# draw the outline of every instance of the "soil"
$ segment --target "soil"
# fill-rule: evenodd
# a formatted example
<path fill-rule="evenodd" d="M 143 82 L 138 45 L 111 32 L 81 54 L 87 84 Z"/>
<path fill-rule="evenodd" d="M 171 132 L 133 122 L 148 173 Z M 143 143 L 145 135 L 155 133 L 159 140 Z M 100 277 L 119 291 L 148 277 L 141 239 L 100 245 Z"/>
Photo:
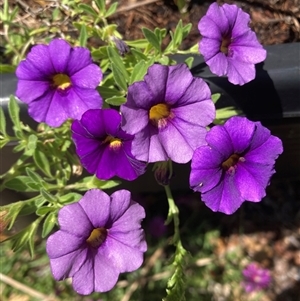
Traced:
<path fill-rule="evenodd" d="M 191 23 L 193 26 L 190 34 L 183 44 L 181 49 L 186 49 L 194 45 L 200 38 L 197 26 L 200 19 L 206 12 L 208 7 L 213 1 L 206 1 L 196 0 L 186 1 L 187 5 L 185 13 L 180 13 L 175 4 L 176 0 L 154 1 L 150 4 L 149 1 L 125 0 L 121 0 L 119 4 L 118 14 L 115 15 L 110 19 L 118 25 L 118 29 L 124 36 L 126 40 L 142 38 L 141 28 L 146 27 L 153 30 L 156 27 L 165 28 L 168 30 L 174 30 L 179 19 L 183 20 L 184 24 Z M 219 3 L 235 3 L 245 11 L 250 14 L 252 20 L 251 25 L 253 29 L 257 34 L 260 41 L 263 45 L 267 45 L 288 43 L 300 41 L 300 0 L 246 0 L 242 1 L 216 1 Z"/>

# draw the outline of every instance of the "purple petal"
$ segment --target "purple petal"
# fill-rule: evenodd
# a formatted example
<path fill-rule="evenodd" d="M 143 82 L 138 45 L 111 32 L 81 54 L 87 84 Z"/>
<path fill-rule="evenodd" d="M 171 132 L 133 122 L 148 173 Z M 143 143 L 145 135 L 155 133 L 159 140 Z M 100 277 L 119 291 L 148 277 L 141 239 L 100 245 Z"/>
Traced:
<path fill-rule="evenodd" d="M 234 116 L 225 122 L 224 127 L 228 133 L 231 139 L 233 147 L 235 153 L 239 153 L 240 154 L 242 153 L 248 148 L 256 129 L 255 123 L 248 120 L 247 118 Z"/>
<path fill-rule="evenodd" d="M 209 99 L 207 100 L 206 100 L 184 105 L 177 108 L 172 109 L 172 113 L 175 115 L 174 122 L 178 122 L 176 121 L 180 119 L 180 121 L 186 123 L 186 127 L 189 127 L 191 125 L 197 126 L 203 128 L 205 127 L 213 121 L 215 117 L 215 108 L 213 102 Z"/>
<path fill-rule="evenodd" d="M 89 189 L 81 199 L 79 203 L 82 208 L 93 226 L 93 228 L 96 228 L 105 227 L 107 221 L 109 217 L 110 198 L 106 193 L 98 189 Z"/>
<path fill-rule="evenodd" d="M 115 192 L 111 195 L 111 199 L 110 216 L 111 223 L 113 223 L 119 219 L 128 209 L 131 204 L 131 194 L 129 191 L 125 190 L 120 190 Z"/>
<path fill-rule="evenodd" d="M 206 60 L 206 62 L 210 69 L 212 73 L 217 74 L 215 75 L 221 76 L 225 75 L 228 73 L 229 63 L 227 57 L 224 53 L 220 52 L 214 56 L 209 59 Z"/>
<path fill-rule="evenodd" d="M 154 98 L 155 98 L 154 95 L 150 89 L 145 81 L 139 81 L 141 82 L 136 82 L 129 86 L 128 89 L 127 100 L 125 104 L 120 107 L 127 107 L 132 109 L 136 109 L 140 108 L 147 111 L 152 107 L 150 106 L 157 104 L 157 103 Z"/>
<path fill-rule="evenodd" d="M 93 227 L 88 217 L 83 209 L 80 205 L 79 203 L 73 203 L 60 209 L 58 213 L 58 221 L 61 230 L 69 233 L 79 237 L 80 238 L 88 238 L 90 234 L 93 229 Z"/>
<path fill-rule="evenodd" d="M 251 31 L 249 31 L 242 36 L 235 39 L 230 46 L 233 52 L 233 56 L 232 59 L 237 59 L 244 62 L 248 63 L 253 64 L 259 63 L 265 60 L 267 53 L 266 51 L 258 41 L 255 33 Z"/>
<path fill-rule="evenodd" d="M 84 112 L 85 113 L 81 116 L 81 120 L 77 123 L 74 123 L 74 129 L 72 125 L 72 130 L 77 133 L 85 137 L 90 137 L 91 139 L 100 138 L 104 138 L 105 139 L 107 135 L 104 125 L 103 118 L 102 119 L 103 114 L 101 110 L 99 109 L 91 109 Z M 82 135 L 85 131 L 86 134 Z"/>
<path fill-rule="evenodd" d="M 125 103 L 125 105 L 121 105 L 120 109 L 122 114 L 122 129 L 128 133 L 131 134 L 135 134 L 141 131 L 148 125 L 149 121 L 149 112 L 143 109 L 140 109 L 128 107 Z M 129 99 L 129 94 L 128 97 Z"/>
<path fill-rule="evenodd" d="M 51 259 L 50 260 L 50 265 L 53 276 L 57 281 L 62 280 L 66 278 L 71 277 L 79 270 L 84 263 L 87 257 L 87 252 L 89 251 L 85 248 L 83 248 L 63 256 L 57 258 Z"/>
<path fill-rule="evenodd" d="M 71 87 L 67 96 L 65 99 L 64 107 L 68 114 L 69 118 L 78 119 L 80 119 L 83 113 L 90 109 L 100 109 L 102 105 L 102 99 L 100 95 L 96 90 L 90 89 L 85 89 L 73 86 L 74 87 Z"/>
<path fill-rule="evenodd" d="M 228 21 L 228 26 L 231 30 L 231 34 L 233 39 L 237 37 L 241 36 L 245 33 L 250 31 L 249 22 L 250 24 L 250 15 L 237 6 L 235 5 L 226 4 L 222 5 L 222 8 L 226 17 Z"/>
<path fill-rule="evenodd" d="M 158 130 L 151 125 L 149 125 L 143 130 L 135 135 L 132 144 L 132 153 L 135 158 L 142 161 L 147 162 L 151 162 L 164 161 L 168 160 L 168 156 L 163 146 L 160 141 L 158 134 Z"/>
<path fill-rule="evenodd" d="M 93 63 L 90 52 L 87 48 L 81 47 L 74 47 L 70 53 L 68 64 L 66 70 L 65 70 L 67 74 L 71 76 L 82 69 L 89 65 Z"/>
<path fill-rule="evenodd" d="M 114 221 L 112 225 L 110 234 L 117 232 L 129 232 L 135 230 L 140 228 L 140 225 L 142 221 L 145 217 L 145 211 L 143 207 L 137 203 L 133 201 L 130 201 L 130 204 L 128 208 L 121 216 L 117 218 L 113 218 Z M 113 204 L 116 204 L 116 200 L 115 203 Z"/>
<path fill-rule="evenodd" d="M 206 63 L 210 60 L 212 59 L 211 64 L 213 67 L 214 62 L 217 62 L 219 67 L 217 68 L 212 69 L 216 71 L 217 71 L 217 75 L 222 76 L 220 75 L 225 75 L 227 70 L 227 65 L 228 65 L 226 57 L 220 50 L 221 45 L 221 41 L 204 37 L 200 40 L 199 46 L 199 50 L 200 52 L 203 56 Z"/>
<path fill-rule="evenodd" d="M 216 187 L 207 192 L 202 194 L 202 199 L 205 203 L 212 211 L 217 212 L 217 211 L 222 212 L 226 214 L 232 214 L 240 207 L 244 200 L 241 196 L 238 190 L 236 185 L 234 176 L 229 175 L 225 173 L 224 177 Z"/>
<path fill-rule="evenodd" d="M 129 272 L 133 271 L 137 269 L 142 265 L 143 261 L 143 252 L 130 246 L 132 242 L 131 238 L 133 234 L 124 236 L 126 237 L 120 236 L 115 239 L 109 235 L 106 240 L 104 245 L 99 249 L 98 256 L 101 258 L 109 258 L 115 270 L 120 273 L 125 272 Z M 125 240 L 126 244 L 125 244 L 117 239 L 128 239 L 130 240 Z M 135 233 L 136 231 L 132 232 Z"/>
<path fill-rule="evenodd" d="M 184 107 L 188 105 L 195 104 L 195 103 L 200 104 L 203 106 L 199 112 L 203 113 L 202 112 L 202 110 L 206 110 L 214 113 L 215 109 L 211 99 L 211 92 L 207 84 L 200 78 L 193 78 L 192 82 L 191 83 L 187 88 L 185 92 L 179 100 L 178 98 L 178 103 L 176 107 Z"/>
<path fill-rule="evenodd" d="M 228 60 L 228 67 L 227 74 L 229 82 L 236 85 L 243 85 L 248 82 L 252 81 L 255 77 L 256 72 L 254 64 L 251 64 L 238 60 L 229 57 Z"/>
<path fill-rule="evenodd" d="M 266 194 L 265 189 L 268 183 L 271 176 L 274 172 L 271 172 L 269 168 L 265 168 L 265 166 L 258 167 L 251 164 L 244 164 L 238 164 L 235 175 L 237 186 L 244 200 L 255 202 L 259 202 Z"/>
<path fill-rule="evenodd" d="M 55 69 L 56 73 L 60 73 L 64 74 L 66 72 L 71 50 L 72 49 L 69 43 L 62 39 L 53 39 L 50 43 L 48 47 L 49 52 L 52 63 Z"/>
<path fill-rule="evenodd" d="M 171 121 L 169 125 L 161 131 L 159 133 L 159 138 L 162 143 L 165 150 L 169 158 L 173 161 L 179 163 L 186 163 L 191 160 L 194 150 L 198 147 L 202 145 L 206 144 L 205 137 L 207 132 L 206 128 L 196 125 L 187 123 L 189 122 L 184 121 L 179 118 L 175 118 L 175 119 Z"/>
<path fill-rule="evenodd" d="M 78 293 L 83 295 L 87 295 L 91 294 L 94 290 L 95 275 L 94 273 L 95 269 L 94 262 L 94 256 L 92 256 L 90 249 L 85 259 L 85 261 L 78 271 L 74 274 L 72 281 L 72 283 L 74 290 Z"/>
<path fill-rule="evenodd" d="M 198 28 L 202 37 L 206 37 L 207 38 L 216 40 L 216 41 L 220 46 L 220 44 L 222 40 L 222 33 L 219 27 L 216 23 L 212 18 L 207 16 L 203 16 L 198 24 Z"/>
<path fill-rule="evenodd" d="M 18 79 L 30 81 L 49 81 L 49 74 L 45 74 L 44 70 L 40 71 L 31 61 L 27 60 L 24 60 L 20 62 L 16 70 L 16 75 L 18 78 Z"/>
<path fill-rule="evenodd" d="M 194 191 L 199 191 L 203 193 L 208 191 L 217 185 L 221 179 L 222 173 L 221 165 L 222 161 L 220 158 L 220 154 L 209 146 L 203 146 L 197 149 L 196 149 L 193 155 L 191 166 L 190 184 Z"/>
<path fill-rule="evenodd" d="M 73 84 L 81 88 L 84 88 L 95 89 L 99 84 L 102 79 L 102 73 L 100 68 L 95 64 L 90 64 L 80 70 L 71 76 L 72 85 Z"/>
<path fill-rule="evenodd" d="M 224 127 L 225 126 L 216 125 L 207 132 L 206 139 L 207 143 L 216 151 L 220 154 L 220 159 L 223 161 L 227 160 L 234 152 L 234 150 L 231 138 L 228 133 Z"/>
<path fill-rule="evenodd" d="M 229 25 L 228 20 L 226 16 L 224 11 L 223 6 L 220 6 L 216 3 L 212 3 L 209 7 L 209 8 L 206 14 L 206 17 L 210 18 L 213 22 L 215 22 L 222 34 L 226 33 L 228 30 Z M 205 28 L 203 28 L 203 32 L 205 32 Z M 202 33 L 201 33 L 202 35 L 204 34 Z"/>
<path fill-rule="evenodd" d="M 33 101 L 29 104 L 29 109 L 28 111 L 30 116 L 35 120 L 39 122 L 44 122 L 51 126 L 56 127 L 60 126 L 63 122 L 69 118 L 65 110 L 64 104 L 67 102 L 66 95 L 61 94 L 55 90 L 49 90 L 48 93 L 37 99 Z"/>
<path fill-rule="evenodd" d="M 16 96 L 23 102 L 28 104 L 29 103 L 38 98 L 43 96 L 49 89 L 51 89 L 49 82 L 45 81 L 34 81 L 22 80 L 18 80 L 17 87 Z"/>
<path fill-rule="evenodd" d="M 81 249 L 85 242 L 85 238 L 83 237 L 79 237 L 76 235 L 72 234 L 68 232 L 62 231 L 59 230 L 48 237 L 50 238 L 47 239 L 47 243 L 46 247 L 49 258 L 54 259 L 73 252 L 77 250 Z"/>
<path fill-rule="evenodd" d="M 95 275 L 94 284 L 95 291 L 100 292 L 106 292 L 112 289 L 116 284 L 117 283 L 120 271 L 113 266 L 113 261 L 111 257 L 113 257 L 115 253 L 115 249 L 110 249 L 110 252 L 108 252 L 107 256 L 102 256 L 104 255 L 102 251 L 103 248 L 101 247 L 96 255 L 94 259 L 94 271 Z M 123 253 L 121 253 L 116 254 L 119 255 Z"/>
<path fill-rule="evenodd" d="M 26 57 L 27 67 L 30 63 L 35 69 L 34 70 L 30 68 L 32 72 L 33 71 L 34 71 L 31 75 L 32 78 L 34 78 L 36 73 L 40 73 L 43 74 L 43 77 L 48 77 L 55 74 L 55 70 L 52 64 L 49 53 L 49 49 L 47 45 L 37 45 L 33 47 L 32 48 Z M 20 77 L 22 79 L 30 79 L 30 74 L 28 77 L 24 78 Z M 18 74 L 17 72 L 17 76 L 19 77 Z"/>
<path fill-rule="evenodd" d="M 66 113 L 65 106 L 68 101 L 68 95 L 66 94 L 62 94 L 58 91 L 56 90 L 53 95 L 51 100 L 49 103 L 49 99 L 44 100 L 47 96 L 48 99 L 49 94 L 49 93 L 43 97 L 43 104 L 45 112 L 44 111 L 45 117 L 44 122 L 51 126 L 56 127 L 60 126 L 63 122 L 69 118 L 70 116 Z M 31 103 L 31 111 L 33 111 L 32 105 L 36 103 L 36 101 Z M 49 107 L 46 109 L 47 105 Z M 45 102 L 45 106 L 44 103 Z"/>
<path fill-rule="evenodd" d="M 154 64 L 148 68 L 147 74 L 145 75 L 144 80 L 148 87 L 152 95 L 151 102 L 151 106 L 147 108 L 149 108 L 153 105 L 160 103 L 165 102 L 165 98 L 168 79 L 169 71 L 168 66 L 158 65 L 160 64 Z"/>
<path fill-rule="evenodd" d="M 181 64 L 173 66 L 169 66 L 169 72 L 167 80 L 166 87 L 165 97 L 161 100 L 162 102 L 166 101 L 169 104 L 173 104 L 177 103 L 179 99 L 183 96 L 191 84 L 193 80 L 193 77 L 190 71 L 187 66 L 188 65 L 182 64 Z M 197 90 L 197 93 L 201 93 L 200 91 L 198 92 Z M 157 84 L 157 79 L 155 81 Z"/>

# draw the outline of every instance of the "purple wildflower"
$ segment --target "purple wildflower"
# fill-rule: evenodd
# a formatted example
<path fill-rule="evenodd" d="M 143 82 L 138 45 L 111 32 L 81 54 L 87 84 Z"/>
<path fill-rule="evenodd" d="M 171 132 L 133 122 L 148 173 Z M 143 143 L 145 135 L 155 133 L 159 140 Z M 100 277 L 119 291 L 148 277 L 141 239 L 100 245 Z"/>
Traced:
<path fill-rule="evenodd" d="M 145 210 L 139 205 L 131 200 L 131 196 L 129 191 L 125 190 L 116 191 L 110 196 L 98 189 L 91 189 L 85 193 L 79 202 L 67 205 L 61 209 L 58 214 L 58 221 L 60 229 L 48 238 L 46 246 L 46 250 L 50 259 L 50 264 L 53 276 L 57 280 L 61 280 L 69 277 L 73 278 L 72 284 L 76 292 L 80 294 L 87 295 L 93 292 L 105 292 L 111 290 L 115 285 L 118 279 L 120 273 L 133 271 L 139 268 L 143 261 L 143 254 L 147 248 L 144 238 L 144 233 L 140 226 L 141 221 L 145 216 Z"/>
<path fill-rule="evenodd" d="M 269 130 L 262 126 L 260 122 L 253 122 L 244 117 L 238 117 L 236 116 L 231 118 L 223 125 L 214 126 L 207 134 L 206 139 L 208 145 L 199 147 L 195 152 L 192 159 L 190 179 L 190 184 L 194 191 L 199 191 L 202 195 L 202 199 L 211 210 L 231 214 L 237 210 L 245 200 L 253 202 L 258 202 L 266 195 L 265 190 L 269 182 L 271 175 L 275 173 L 274 166 L 276 158 L 283 152 L 282 143 L 280 139 L 271 135 Z"/>
<path fill-rule="evenodd" d="M 191 158 L 194 150 L 205 142 L 206 126 L 212 122 L 215 116 L 215 108 L 211 98 L 211 93 L 207 84 L 201 78 L 194 78 L 186 65 L 182 64 L 174 66 L 166 66 L 155 64 L 150 66 L 144 80 L 133 84 L 128 88 L 127 102 L 121 106 L 122 118 L 122 128 L 130 134 L 136 134 L 132 144 L 132 153 L 137 159 L 148 162 L 166 161 L 170 159 L 178 163 L 187 163 Z"/>
<path fill-rule="evenodd" d="M 227 75 L 230 82 L 234 84 L 242 85 L 254 79 L 255 77 L 255 68 L 254 64 L 264 61 L 266 57 L 266 51 L 258 41 L 256 35 L 249 26 L 250 16 L 235 5 L 224 4 L 220 6 L 216 3 L 212 3 L 209 8 L 205 16 L 199 21 L 198 28 L 202 36 L 199 46 L 199 49 L 211 71 L 219 76 Z"/>
<path fill-rule="evenodd" d="M 82 164 L 90 174 L 95 174 L 100 179 L 106 180 L 116 176 L 128 180 L 133 180 L 145 172 L 146 164 L 139 161 L 134 158 L 131 153 L 131 145 L 134 136 L 127 134 L 120 128 L 121 116 L 116 110 L 110 109 L 93 109 L 85 112 L 82 116 L 81 120 L 75 120 L 71 127 L 72 133 L 72 138 L 75 142 L 76 150 Z"/>
<path fill-rule="evenodd" d="M 271 275 L 269 270 L 260 267 L 256 264 L 255 263 L 251 263 L 244 269 L 242 273 L 244 277 L 244 282 L 243 280 L 242 284 L 246 292 L 250 293 L 251 292 L 260 290 L 266 288 L 270 285 L 272 278 L 271 280 Z"/>
<path fill-rule="evenodd" d="M 98 66 L 92 62 L 90 52 L 86 49 L 82 47 L 76 47 L 72 48 L 67 42 L 61 39 L 54 39 L 47 45 L 37 45 L 33 47 L 27 56 L 26 60 L 22 61 L 17 68 L 16 74 L 19 79 L 16 94 L 19 99 L 29 105 L 29 115 L 38 122 L 44 122 L 51 126 L 56 127 L 60 126 L 67 118 L 79 119 L 86 110 L 96 108 L 100 108 L 102 104 L 102 99 L 98 92 L 95 90 L 102 78 L 102 72 Z"/>

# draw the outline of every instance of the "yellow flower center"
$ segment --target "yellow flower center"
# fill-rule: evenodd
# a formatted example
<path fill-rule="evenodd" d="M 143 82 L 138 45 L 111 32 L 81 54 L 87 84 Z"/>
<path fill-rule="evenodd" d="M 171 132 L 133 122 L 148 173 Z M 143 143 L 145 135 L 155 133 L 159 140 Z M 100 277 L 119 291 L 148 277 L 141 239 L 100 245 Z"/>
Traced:
<path fill-rule="evenodd" d="M 105 228 L 101 227 L 102 228 L 97 228 L 93 229 L 89 237 L 88 237 L 86 241 L 91 247 L 95 248 L 99 248 L 106 239 L 107 235 L 107 231 Z"/>
<path fill-rule="evenodd" d="M 170 108 L 167 104 L 163 103 L 161 103 L 151 107 L 151 108 L 149 112 L 149 118 L 154 125 L 160 127 L 158 128 L 165 126 L 166 124 L 167 118 L 171 117 L 172 115 L 170 109 Z"/>
<path fill-rule="evenodd" d="M 220 51 L 226 55 L 228 54 L 229 50 L 228 48 L 231 43 L 231 38 L 229 37 L 224 37 L 223 36 L 221 45 L 220 47 Z"/>
<path fill-rule="evenodd" d="M 236 165 L 238 162 L 239 161 L 245 161 L 245 158 L 237 154 L 232 154 L 228 159 L 223 162 L 221 166 L 224 171 L 228 171 L 230 174 L 234 174 L 235 172 Z"/>
<path fill-rule="evenodd" d="M 71 80 L 68 75 L 64 74 L 57 74 L 52 78 L 53 82 L 53 85 L 59 89 L 64 90 L 70 86 L 72 85 Z"/>
<path fill-rule="evenodd" d="M 109 144 L 109 148 L 115 151 L 119 150 L 122 145 L 122 141 L 121 139 L 110 136 L 107 136 L 102 143 L 105 144 Z"/>

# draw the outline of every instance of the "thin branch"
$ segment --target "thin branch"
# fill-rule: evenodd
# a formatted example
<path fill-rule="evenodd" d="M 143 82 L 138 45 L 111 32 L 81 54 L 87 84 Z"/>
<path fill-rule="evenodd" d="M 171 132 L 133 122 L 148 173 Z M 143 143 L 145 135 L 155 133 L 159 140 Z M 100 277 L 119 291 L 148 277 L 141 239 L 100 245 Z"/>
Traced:
<path fill-rule="evenodd" d="M 128 11 L 136 8 L 142 6 L 157 2 L 159 1 L 157 0 L 146 0 L 144 1 L 138 2 L 131 5 L 127 5 L 126 7 L 121 7 L 114 13 L 116 14 L 122 12 Z"/>
<path fill-rule="evenodd" d="M 15 280 L 8 276 L 1 273 L 0 274 L 0 281 L 4 282 L 4 283 L 13 287 L 18 290 L 22 291 L 22 292 L 27 294 L 31 296 L 32 297 L 40 299 L 42 301 L 59 301 L 59 300 L 53 297 L 50 297 L 31 288 Z"/>

